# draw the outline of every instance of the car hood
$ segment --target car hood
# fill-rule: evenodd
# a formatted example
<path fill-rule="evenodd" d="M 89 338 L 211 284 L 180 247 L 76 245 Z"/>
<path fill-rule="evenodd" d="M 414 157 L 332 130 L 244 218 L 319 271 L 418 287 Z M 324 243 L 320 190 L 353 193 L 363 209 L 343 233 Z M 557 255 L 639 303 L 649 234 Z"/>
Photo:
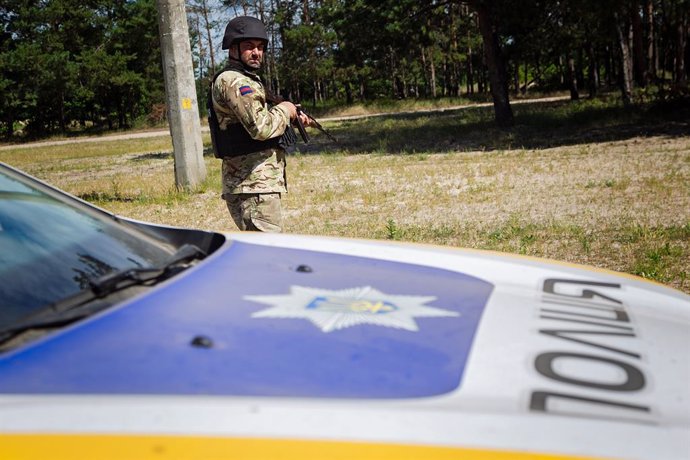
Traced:
<path fill-rule="evenodd" d="M 394 439 L 456 443 L 466 430 L 479 445 L 491 445 L 491 431 L 509 433 L 511 449 L 540 445 L 557 452 L 566 432 L 584 420 L 596 431 L 594 423 L 614 424 L 610 448 L 599 451 L 612 456 L 620 447 L 619 423 L 629 432 L 652 438 L 672 455 L 682 451 L 690 423 L 689 378 L 690 297 L 680 292 L 633 277 L 579 266 L 486 252 L 416 245 L 282 235 L 236 234 L 203 262 L 130 301 L 0 358 L 0 393 L 7 395 L 92 395 L 230 398 L 212 404 L 235 404 L 239 400 L 254 401 L 235 414 L 242 421 L 263 407 L 263 416 L 288 422 L 270 430 L 270 436 L 293 436 L 295 426 L 307 427 L 310 435 L 328 437 L 356 430 L 358 440 L 366 430 L 344 425 L 355 420 L 363 427 L 389 420 Z M 427 436 L 411 428 L 422 412 L 432 427 L 456 427 Z M 228 434 L 228 421 L 215 412 L 215 428 Z M 135 407 L 161 416 L 149 403 L 138 400 Z M 640 457 L 634 440 L 623 456 Z M 266 404 L 281 407 L 279 416 L 266 411 Z M 556 434 L 555 429 L 565 416 L 570 421 Z M 374 439 L 387 439 L 384 428 Z M 537 433 L 551 433 L 552 442 Z"/>
<path fill-rule="evenodd" d="M 675 349 L 688 331 L 687 295 L 634 278 L 530 259 L 422 246 L 401 246 L 361 241 L 306 238 L 266 238 L 237 235 L 204 262 L 128 302 L 0 359 L 0 392 L 57 393 L 199 394 L 363 398 L 403 398 L 446 394 L 460 387 L 471 355 L 511 350 L 510 361 L 523 362 L 535 353 L 526 352 L 526 344 L 539 341 L 553 343 L 554 350 L 566 347 L 569 353 L 603 353 L 607 359 L 649 360 L 649 335 Z M 483 335 L 474 340 L 481 325 Z"/>
<path fill-rule="evenodd" d="M 121 306 L 0 359 L 0 392 L 57 393 L 201 394 L 367 398 L 400 398 L 439 395 L 459 387 L 476 331 L 493 288 L 493 283 L 457 271 L 409 263 L 299 248 L 279 247 L 234 240 L 196 267 Z"/>

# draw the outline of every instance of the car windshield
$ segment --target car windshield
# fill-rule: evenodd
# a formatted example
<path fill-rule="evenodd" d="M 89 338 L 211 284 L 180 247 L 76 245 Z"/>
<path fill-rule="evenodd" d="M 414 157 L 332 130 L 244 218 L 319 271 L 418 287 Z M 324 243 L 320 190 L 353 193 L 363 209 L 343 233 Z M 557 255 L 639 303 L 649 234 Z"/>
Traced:
<path fill-rule="evenodd" d="M 106 213 L 101 213 L 70 198 L 64 198 L 58 192 L 10 171 L 0 169 L 0 330 L 18 321 L 89 287 L 90 281 L 111 273 L 123 270 L 158 266 L 174 252 L 174 248 L 152 239 L 130 227 L 121 223 Z"/>

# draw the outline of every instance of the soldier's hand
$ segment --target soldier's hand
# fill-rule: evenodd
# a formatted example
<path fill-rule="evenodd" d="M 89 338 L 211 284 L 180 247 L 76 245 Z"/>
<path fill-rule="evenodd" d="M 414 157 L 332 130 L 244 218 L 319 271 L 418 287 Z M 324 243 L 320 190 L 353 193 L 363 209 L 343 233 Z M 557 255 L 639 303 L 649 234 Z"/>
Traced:
<path fill-rule="evenodd" d="M 299 117 L 302 122 L 302 124 L 306 127 L 312 126 L 312 119 L 308 115 L 301 111 L 298 114 Z"/>
<path fill-rule="evenodd" d="M 287 110 L 289 115 L 290 120 L 295 120 L 297 116 L 297 109 L 295 105 L 291 102 L 287 101 L 284 101 L 277 105 L 281 106 Z"/>

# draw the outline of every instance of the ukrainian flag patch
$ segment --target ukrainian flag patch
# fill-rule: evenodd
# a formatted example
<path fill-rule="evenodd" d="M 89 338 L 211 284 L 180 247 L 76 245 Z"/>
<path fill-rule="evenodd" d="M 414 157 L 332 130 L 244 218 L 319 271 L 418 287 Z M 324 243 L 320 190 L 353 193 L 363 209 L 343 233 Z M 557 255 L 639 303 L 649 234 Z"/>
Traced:
<path fill-rule="evenodd" d="M 239 90 L 241 95 L 243 96 L 251 94 L 254 92 L 252 88 L 251 87 L 247 85 L 244 85 L 239 88 Z"/>

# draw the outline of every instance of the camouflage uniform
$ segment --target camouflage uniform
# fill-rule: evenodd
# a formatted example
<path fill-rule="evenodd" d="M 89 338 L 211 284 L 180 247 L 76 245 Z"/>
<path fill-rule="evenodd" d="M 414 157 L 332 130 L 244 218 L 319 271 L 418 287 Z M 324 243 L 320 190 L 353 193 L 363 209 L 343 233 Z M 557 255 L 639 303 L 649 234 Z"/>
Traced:
<path fill-rule="evenodd" d="M 240 230 L 255 230 L 273 232 L 282 232 L 281 194 L 287 192 L 285 151 L 280 148 L 268 148 L 241 156 L 223 158 L 222 167 L 222 193 L 232 217 Z M 254 140 L 262 141 L 281 136 L 290 123 L 289 113 L 282 107 L 277 105 L 269 108 L 266 103 L 265 91 L 260 80 L 236 71 L 229 70 L 219 74 L 212 87 L 213 105 L 221 129 L 225 129 L 229 124 L 240 123 Z"/>

